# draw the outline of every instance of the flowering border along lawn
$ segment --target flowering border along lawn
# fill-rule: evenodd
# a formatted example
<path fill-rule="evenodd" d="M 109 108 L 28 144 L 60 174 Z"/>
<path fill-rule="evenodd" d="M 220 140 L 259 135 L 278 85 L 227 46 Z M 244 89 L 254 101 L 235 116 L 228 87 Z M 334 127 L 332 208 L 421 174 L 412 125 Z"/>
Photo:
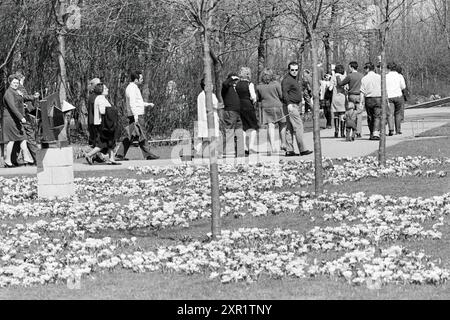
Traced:
<path fill-rule="evenodd" d="M 135 237 L 123 237 L 129 230 L 142 229 L 162 230 L 175 227 L 187 227 L 194 221 L 210 217 L 209 174 L 206 166 L 191 166 L 164 168 L 145 167 L 129 169 L 149 179 L 123 179 L 106 177 L 76 178 L 77 197 L 67 201 L 45 201 L 37 199 L 36 178 L 0 178 L 0 286 L 23 286 L 71 281 L 76 277 L 121 268 L 142 272 L 150 271 L 200 273 L 225 283 L 236 281 L 256 281 L 263 275 L 276 278 L 328 276 L 371 288 L 378 288 L 385 284 L 441 284 L 448 280 L 449 272 L 438 258 L 434 259 L 422 251 L 416 252 L 394 242 L 408 241 L 415 242 L 441 239 L 443 226 L 447 225 L 450 209 L 450 193 L 426 199 L 375 195 L 327 193 L 316 198 L 309 193 L 298 189 L 313 184 L 314 171 L 312 161 L 301 161 L 251 165 L 221 166 L 222 216 L 242 217 L 248 215 L 256 217 L 293 213 L 306 217 L 316 226 L 305 232 L 278 229 L 243 228 L 236 230 L 224 230 L 218 241 L 188 239 L 175 245 L 144 249 Z M 446 178 L 450 162 L 449 158 L 433 159 L 421 157 L 408 157 L 389 160 L 386 167 L 379 168 L 374 157 L 352 159 L 324 160 L 326 184 L 340 184 L 344 182 L 385 177 L 408 177 L 413 176 Z M 101 237 L 102 232 L 115 229 L 117 237 Z"/>

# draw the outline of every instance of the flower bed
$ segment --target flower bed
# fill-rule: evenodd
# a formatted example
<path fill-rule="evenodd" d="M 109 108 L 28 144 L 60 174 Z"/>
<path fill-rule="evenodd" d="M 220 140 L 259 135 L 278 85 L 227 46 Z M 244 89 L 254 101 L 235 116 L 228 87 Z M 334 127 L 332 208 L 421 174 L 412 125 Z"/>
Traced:
<path fill-rule="evenodd" d="M 36 178 L 0 178 L 0 286 L 43 284 L 64 281 L 103 270 L 123 268 L 139 272 L 160 270 L 166 272 L 204 273 L 225 283 L 233 281 L 256 281 L 262 275 L 278 278 L 327 276 L 341 278 L 353 284 L 377 288 L 386 283 L 403 283 L 438 284 L 446 281 L 449 276 L 448 270 L 422 252 L 415 252 L 392 243 L 396 241 L 410 241 L 439 240 L 442 236 L 442 229 L 450 212 L 450 193 L 428 199 L 358 194 L 325 194 L 317 198 L 295 187 L 311 184 L 314 175 L 312 161 L 275 164 L 230 166 L 221 166 L 222 214 L 237 217 L 248 215 L 258 217 L 293 212 L 308 218 L 317 225 L 304 233 L 290 230 L 244 229 L 223 232 L 220 240 L 204 242 L 190 240 L 177 245 L 146 251 L 138 245 L 135 238 L 100 238 L 97 233 L 107 230 L 127 231 L 139 228 L 163 229 L 176 226 L 188 227 L 192 221 L 210 217 L 209 177 L 207 167 L 139 168 L 130 169 L 151 179 L 123 179 L 106 177 L 82 179 L 76 179 L 77 196 L 67 201 L 45 201 L 37 199 Z M 326 183 L 331 184 L 382 177 L 427 176 L 446 177 L 449 159 L 399 158 L 389 161 L 385 168 L 378 168 L 374 159 L 370 158 L 324 160 Z M 317 254 L 334 253 L 326 259 L 317 259 Z"/>

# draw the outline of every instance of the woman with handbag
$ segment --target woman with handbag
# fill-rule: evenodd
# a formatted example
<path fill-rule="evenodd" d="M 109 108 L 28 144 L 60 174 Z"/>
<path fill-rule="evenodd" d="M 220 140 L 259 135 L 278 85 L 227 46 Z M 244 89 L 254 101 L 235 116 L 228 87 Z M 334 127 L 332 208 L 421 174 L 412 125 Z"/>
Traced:
<path fill-rule="evenodd" d="M 118 115 L 117 111 L 109 102 L 106 97 L 109 93 L 109 89 L 103 83 L 102 86 L 96 86 L 93 92 L 97 95 L 94 102 L 94 122 L 96 133 L 95 145 L 93 150 L 84 156 L 89 165 L 93 165 L 93 156 L 102 150 L 105 149 L 109 155 L 109 160 L 106 161 L 106 164 L 113 165 L 119 165 L 121 164 L 115 161 L 115 152 L 114 152 L 119 133 L 118 126 Z"/>

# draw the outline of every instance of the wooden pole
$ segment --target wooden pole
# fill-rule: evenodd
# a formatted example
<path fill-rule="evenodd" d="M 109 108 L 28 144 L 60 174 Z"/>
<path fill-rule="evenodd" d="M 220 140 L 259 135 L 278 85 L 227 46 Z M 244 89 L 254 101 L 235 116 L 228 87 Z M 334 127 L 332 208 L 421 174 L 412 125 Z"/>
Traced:
<path fill-rule="evenodd" d="M 380 30 L 381 36 L 381 93 L 382 107 L 380 135 L 379 151 L 378 158 L 380 166 L 385 166 L 386 164 L 386 120 L 388 104 L 387 94 L 386 87 L 386 48 L 385 50 L 386 44 L 386 27 L 382 26 Z"/>
<path fill-rule="evenodd" d="M 65 15 L 66 5 L 66 0 L 59 0 L 58 21 L 59 28 L 58 29 L 58 55 L 58 60 L 60 69 L 59 90 L 59 94 L 61 106 L 62 106 L 64 100 L 67 100 L 67 72 L 65 62 L 66 52 L 66 48 L 65 35 L 67 31 L 65 25 L 63 17 Z M 67 117 L 64 117 L 64 129 L 59 133 L 58 137 L 58 141 L 67 141 L 67 135 L 68 121 Z"/>
<path fill-rule="evenodd" d="M 318 36 L 315 30 L 312 32 L 311 47 L 311 52 L 313 68 L 312 86 L 313 102 L 313 130 L 314 150 L 315 172 L 315 192 L 316 196 L 317 196 L 323 193 L 323 176 L 322 155 L 321 151 L 320 130 L 320 115 L 319 92 L 319 81 L 318 58 Z"/>
<path fill-rule="evenodd" d="M 221 234 L 220 221 L 220 200 L 219 177 L 217 150 L 218 138 L 215 134 L 215 128 L 212 95 L 213 91 L 212 70 L 212 62 L 210 50 L 210 30 L 212 22 L 213 13 L 211 9 L 208 13 L 206 24 L 203 28 L 204 67 L 205 89 L 205 98 L 207 114 L 208 134 L 210 143 L 209 146 L 210 177 L 211 189 L 212 212 L 211 226 L 212 236 L 214 240 Z"/>

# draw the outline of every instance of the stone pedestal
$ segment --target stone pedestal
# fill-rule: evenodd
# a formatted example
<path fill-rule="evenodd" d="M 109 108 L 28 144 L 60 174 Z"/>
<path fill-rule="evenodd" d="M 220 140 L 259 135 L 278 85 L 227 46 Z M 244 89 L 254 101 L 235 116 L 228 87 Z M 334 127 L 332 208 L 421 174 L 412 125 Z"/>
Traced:
<path fill-rule="evenodd" d="M 53 199 L 68 198 L 75 195 L 75 189 L 73 167 L 73 147 L 49 147 L 38 150 L 37 159 L 38 198 Z"/>

